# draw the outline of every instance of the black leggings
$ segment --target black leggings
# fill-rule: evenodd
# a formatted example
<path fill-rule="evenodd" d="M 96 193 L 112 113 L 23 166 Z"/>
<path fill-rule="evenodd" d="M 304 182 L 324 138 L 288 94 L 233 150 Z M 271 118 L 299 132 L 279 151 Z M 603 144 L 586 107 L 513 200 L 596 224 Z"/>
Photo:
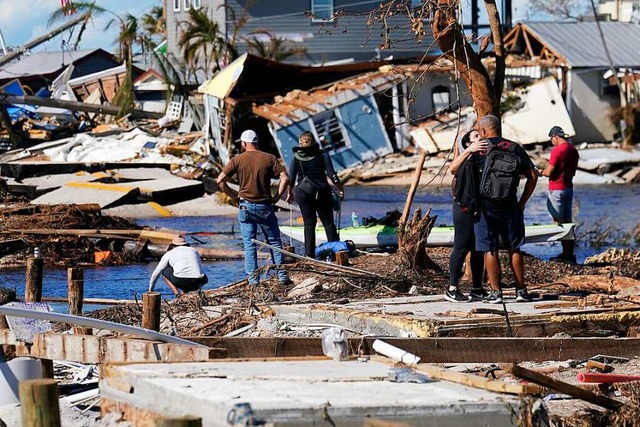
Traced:
<path fill-rule="evenodd" d="M 294 191 L 294 196 L 300 208 L 304 224 L 304 237 L 305 255 L 312 258 L 315 258 L 315 247 L 316 240 L 315 231 L 317 220 L 316 213 L 317 213 L 325 229 L 327 240 L 331 242 L 339 240 L 338 234 L 336 228 L 333 218 L 333 202 L 330 189 L 328 187 L 322 189 L 317 193 L 317 197 L 309 196 L 296 188 Z"/>
<path fill-rule="evenodd" d="M 450 274 L 450 286 L 457 286 L 462 275 L 462 271 L 466 255 L 471 251 L 471 267 L 473 287 L 477 289 L 482 287 L 484 263 L 484 253 L 475 251 L 474 221 L 470 215 L 464 213 L 454 200 L 452 205 L 454 228 L 454 243 L 449 262 Z"/>

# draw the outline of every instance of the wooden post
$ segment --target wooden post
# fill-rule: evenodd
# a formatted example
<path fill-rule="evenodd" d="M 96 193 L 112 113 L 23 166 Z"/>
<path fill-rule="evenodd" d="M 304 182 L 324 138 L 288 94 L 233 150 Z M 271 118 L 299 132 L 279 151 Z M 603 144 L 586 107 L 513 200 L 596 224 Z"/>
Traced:
<path fill-rule="evenodd" d="M 429 154 L 425 150 L 420 156 L 417 163 L 412 182 L 405 203 L 403 211 L 402 216 L 399 221 L 400 234 L 406 225 L 409 215 L 412 203 L 419 184 L 423 168 L 424 163 L 426 159 Z"/>
<path fill-rule="evenodd" d="M 3 329 L 9 329 L 9 326 L 7 322 L 6 317 L 5 315 L 0 315 L 0 330 Z"/>
<path fill-rule="evenodd" d="M 162 418 L 155 420 L 155 427 L 202 427 L 202 419 L 195 417 L 177 417 L 175 418 Z"/>
<path fill-rule="evenodd" d="M 68 294 L 69 314 L 81 316 L 83 311 L 84 289 L 84 278 L 83 269 L 79 268 L 68 268 Z M 74 327 L 73 329 L 75 334 L 92 335 L 92 329 L 83 327 Z"/>
<path fill-rule="evenodd" d="M 43 264 L 43 259 L 39 257 L 30 257 L 27 261 L 25 296 L 25 302 L 41 302 L 42 294 Z M 54 377 L 53 360 L 42 359 L 42 377 L 51 379 Z"/>
<path fill-rule="evenodd" d="M 143 295 L 143 308 L 142 327 L 148 329 L 159 332 L 160 328 L 161 296 L 159 292 L 145 292 Z"/>
<path fill-rule="evenodd" d="M 349 252 L 345 250 L 342 250 L 335 253 L 336 260 L 336 264 L 346 266 L 344 265 L 349 265 Z"/>
<path fill-rule="evenodd" d="M 61 427 L 58 394 L 58 389 L 57 382 L 51 379 L 41 379 L 39 380 L 33 380 L 23 381 L 19 383 L 19 394 L 21 406 L 22 418 L 22 425 L 32 427 Z"/>
<path fill-rule="evenodd" d="M 603 395 L 597 394 L 574 385 L 560 381 L 528 369 L 521 367 L 516 364 L 506 364 L 500 366 L 503 370 L 517 377 L 542 386 L 587 402 L 612 410 L 618 409 L 625 405 L 620 401 L 609 398 Z"/>
<path fill-rule="evenodd" d="M 295 253 L 295 247 L 293 246 L 283 246 L 283 250 L 287 251 L 288 252 Z M 284 255 L 284 259 L 285 263 L 293 263 L 294 261 L 295 260 L 291 257 L 287 255 Z"/>
<path fill-rule="evenodd" d="M 27 259 L 26 279 L 25 294 L 25 302 L 40 302 L 42 295 L 43 265 L 43 259 L 31 257 Z"/>

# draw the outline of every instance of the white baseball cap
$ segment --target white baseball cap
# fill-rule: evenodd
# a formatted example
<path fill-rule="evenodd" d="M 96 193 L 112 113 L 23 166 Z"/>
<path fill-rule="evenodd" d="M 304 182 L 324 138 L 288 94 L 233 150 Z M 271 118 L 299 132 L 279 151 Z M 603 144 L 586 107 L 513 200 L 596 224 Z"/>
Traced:
<path fill-rule="evenodd" d="M 256 133 L 252 130 L 245 130 L 241 135 L 239 141 L 241 141 L 249 143 L 256 144 L 258 143 L 258 138 Z"/>

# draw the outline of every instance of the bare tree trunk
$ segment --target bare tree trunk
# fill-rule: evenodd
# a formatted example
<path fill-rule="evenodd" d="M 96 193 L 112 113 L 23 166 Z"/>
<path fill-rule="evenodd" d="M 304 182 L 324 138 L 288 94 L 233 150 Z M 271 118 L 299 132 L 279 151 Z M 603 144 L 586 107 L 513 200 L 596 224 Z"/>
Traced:
<path fill-rule="evenodd" d="M 499 101 L 503 92 L 505 73 L 505 63 L 506 53 L 504 47 L 501 27 L 500 16 L 494 0 L 485 0 L 485 7 L 487 11 L 494 46 L 495 62 L 495 71 L 493 85 L 495 98 Z"/>
<path fill-rule="evenodd" d="M 479 118 L 489 114 L 499 115 L 499 104 L 488 72 L 481 61 L 480 57 L 467 40 L 458 21 L 456 14 L 457 0 L 438 0 L 432 24 L 432 31 L 437 44 L 444 53 L 445 57 L 455 62 L 456 68 L 469 90 Z"/>
<path fill-rule="evenodd" d="M 417 274 L 424 274 L 434 270 L 441 270 L 430 258 L 427 252 L 427 239 L 435 223 L 437 216 L 430 216 L 430 209 L 423 218 L 419 207 L 415 212 L 410 225 L 402 229 L 398 228 L 398 235 L 399 241 L 398 254 L 403 267 Z"/>

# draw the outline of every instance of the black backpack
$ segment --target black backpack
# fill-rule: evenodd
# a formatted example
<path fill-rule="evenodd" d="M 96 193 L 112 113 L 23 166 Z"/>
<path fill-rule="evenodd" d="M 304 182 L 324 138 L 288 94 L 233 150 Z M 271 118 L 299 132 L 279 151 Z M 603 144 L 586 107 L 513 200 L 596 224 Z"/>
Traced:
<path fill-rule="evenodd" d="M 519 180 L 520 168 L 520 159 L 515 152 L 517 144 L 510 141 L 504 140 L 496 144 L 491 146 L 488 151 L 485 158 L 484 168 L 480 180 L 479 193 L 482 197 L 498 203 L 516 199 Z"/>
<path fill-rule="evenodd" d="M 478 173 L 472 157 L 469 157 L 463 164 L 456 174 L 456 180 L 454 190 L 454 198 L 456 202 L 460 207 L 463 212 L 472 216 L 476 216 L 480 211 L 480 203 L 478 179 Z"/>

